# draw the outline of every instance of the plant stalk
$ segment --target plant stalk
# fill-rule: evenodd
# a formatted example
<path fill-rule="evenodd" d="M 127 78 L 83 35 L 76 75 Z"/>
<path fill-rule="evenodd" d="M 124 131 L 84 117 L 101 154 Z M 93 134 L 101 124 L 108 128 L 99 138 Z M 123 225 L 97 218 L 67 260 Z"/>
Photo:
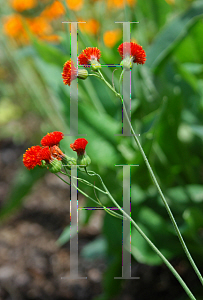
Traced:
<path fill-rule="evenodd" d="M 169 206 L 161 189 L 152 169 L 148 160 L 140 143 L 138 138 L 135 133 L 128 116 L 124 102 L 122 97 L 121 94 L 117 93 L 115 89 L 108 83 L 102 74 L 99 69 L 99 73 L 101 77 L 101 78 L 114 93 L 121 101 L 123 105 L 123 107 L 124 113 L 127 119 L 127 121 L 130 127 L 135 141 L 141 153 L 149 172 L 152 179 L 159 193 L 168 213 L 172 223 L 174 227 L 181 244 L 184 251 L 190 263 L 197 275 L 202 285 L 203 285 L 203 278 L 192 257 L 186 245 L 178 227 L 174 217 Z"/>

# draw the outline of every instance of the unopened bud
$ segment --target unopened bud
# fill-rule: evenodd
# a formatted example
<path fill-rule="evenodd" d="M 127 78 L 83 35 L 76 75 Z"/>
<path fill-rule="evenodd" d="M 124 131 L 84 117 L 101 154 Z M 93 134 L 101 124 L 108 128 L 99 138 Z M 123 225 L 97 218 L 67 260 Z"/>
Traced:
<path fill-rule="evenodd" d="M 46 165 L 46 161 L 45 160 L 41 160 L 41 165 L 38 167 L 42 168 L 46 168 L 47 166 Z"/>
<path fill-rule="evenodd" d="M 49 171 L 53 173 L 56 173 L 61 171 L 62 166 L 62 162 L 61 160 L 53 159 L 48 166 Z"/>
<path fill-rule="evenodd" d="M 72 157 L 70 157 L 66 155 L 64 155 L 62 159 L 62 163 L 65 165 L 76 165 L 77 163 L 76 159 Z"/>
<path fill-rule="evenodd" d="M 96 70 L 101 69 L 101 65 L 98 61 L 94 59 L 95 60 L 91 60 L 91 66 L 94 71 L 98 71 Z"/>
<path fill-rule="evenodd" d="M 123 67 L 126 71 L 130 71 L 128 70 L 132 69 L 133 63 L 133 58 L 129 56 L 127 56 L 121 61 L 120 65 L 123 66 Z"/>
<path fill-rule="evenodd" d="M 77 165 L 86 166 L 90 165 L 91 161 L 90 157 L 85 153 L 84 155 L 78 155 L 77 160 Z"/>
<path fill-rule="evenodd" d="M 85 69 L 78 69 L 78 73 L 77 77 L 80 79 L 81 79 L 85 80 L 88 76 L 88 71 Z"/>

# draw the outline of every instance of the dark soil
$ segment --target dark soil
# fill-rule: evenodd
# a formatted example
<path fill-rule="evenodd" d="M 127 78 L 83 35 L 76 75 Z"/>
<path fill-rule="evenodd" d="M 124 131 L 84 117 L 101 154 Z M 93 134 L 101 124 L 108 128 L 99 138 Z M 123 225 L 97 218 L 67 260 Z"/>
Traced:
<path fill-rule="evenodd" d="M 94 296 L 102 294 L 102 278 L 107 266 L 107 261 L 103 257 L 88 261 L 79 256 L 79 273 L 88 279 L 75 280 L 61 279 L 61 277 L 67 277 L 69 273 L 69 243 L 60 248 L 56 242 L 63 230 L 69 223 L 70 218 L 69 209 L 69 188 L 53 174 L 48 173 L 33 188 L 31 193 L 26 198 L 21 209 L 2 223 L 0 230 L 0 300 L 91 300 Z M 140 280 L 124 280 L 122 284 L 123 288 L 121 293 L 111 300 L 176 300 L 187 299 L 181 286 L 165 266 L 152 267 L 132 262 L 132 276 L 140 277 Z M 15 171 L 19 166 L 19 159 L 26 148 L 22 146 L 17 147 L 13 145 L 11 141 L 4 141 L 0 146 L 0 193 L 1 203 L 6 199 Z M 101 235 L 103 212 L 96 211 L 87 226 L 82 229 L 79 235 L 79 252 L 84 245 Z M 183 277 L 192 290 L 196 290 L 200 285 L 193 271 L 185 262 L 176 260 L 172 262 L 177 270 Z M 80 206 L 82 206 L 83 199 L 79 198 Z"/>

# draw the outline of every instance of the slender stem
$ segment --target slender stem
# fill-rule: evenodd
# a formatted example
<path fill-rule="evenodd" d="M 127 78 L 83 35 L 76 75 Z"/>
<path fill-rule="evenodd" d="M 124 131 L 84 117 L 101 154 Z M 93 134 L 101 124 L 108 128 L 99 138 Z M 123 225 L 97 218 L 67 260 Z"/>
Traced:
<path fill-rule="evenodd" d="M 135 228 L 146 241 L 150 246 L 157 254 L 163 261 L 173 274 L 182 286 L 185 291 L 188 295 L 190 299 L 195 300 L 196 300 L 195 296 L 192 293 L 183 280 L 174 268 L 161 252 L 158 249 L 145 234 L 133 219 L 123 210 L 112 196 L 105 185 L 100 175 L 92 171 L 87 173 L 91 176 L 97 176 L 100 180 L 105 190 L 108 194 L 108 196 L 113 203 L 115 204 L 125 217 L 132 223 Z"/>
<path fill-rule="evenodd" d="M 148 160 L 140 143 L 138 137 L 137 137 L 129 119 L 123 99 L 121 95 L 122 94 L 117 93 L 113 88 L 106 80 L 100 71 L 99 72 L 101 78 L 114 93 L 117 97 L 119 97 L 123 105 L 123 109 L 128 123 L 130 127 L 135 141 L 141 153 L 149 172 L 155 185 L 156 186 L 159 193 L 168 213 L 174 227 L 179 239 L 183 249 L 191 264 L 191 265 L 196 273 L 202 285 L 203 285 L 203 278 L 192 257 L 185 243 L 183 238 L 177 225 L 174 217 L 166 200 L 161 189 L 152 169 Z"/>
<path fill-rule="evenodd" d="M 73 186 L 82 194 L 87 198 L 88 198 L 94 202 L 98 205 L 104 208 L 104 210 L 112 216 L 116 217 L 117 218 L 124 219 L 122 218 L 124 217 L 119 214 L 104 206 L 98 198 L 97 197 L 97 201 L 88 195 L 74 184 L 71 185 Z M 55 175 L 59 178 L 64 182 L 69 185 L 71 184 L 69 183 L 65 180 L 59 175 L 55 173 Z M 95 188 L 96 188 L 101 192 L 102 192 L 107 195 L 108 195 L 107 192 L 104 191 L 91 184 L 90 185 L 91 185 Z M 65 175 L 67 175 L 63 172 L 59 172 L 61 173 Z M 90 182 L 85 181 L 88 182 L 85 184 L 89 185 L 90 184 L 86 184 Z M 77 178 L 73 176 L 73 178 L 79 179 Z M 67 176 L 69 177 L 69 173 Z"/>
<path fill-rule="evenodd" d="M 120 92 L 121 81 L 124 73 L 124 69 L 123 69 L 120 75 L 119 82 L 119 94 Z"/>

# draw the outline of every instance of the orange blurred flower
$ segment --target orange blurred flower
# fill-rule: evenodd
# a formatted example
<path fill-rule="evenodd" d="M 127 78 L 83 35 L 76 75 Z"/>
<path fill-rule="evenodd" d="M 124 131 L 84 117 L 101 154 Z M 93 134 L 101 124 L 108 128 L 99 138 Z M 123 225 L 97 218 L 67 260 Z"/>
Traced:
<path fill-rule="evenodd" d="M 28 25 L 29 23 L 29 28 L 32 33 L 35 34 L 40 37 L 44 35 L 48 35 L 52 33 L 53 30 L 52 29 L 51 25 L 42 17 L 38 17 L 31 19 L 27 19 Z"/>
<path fill-rule="evenodd" d="M 53 35 L 53 30 L 51 26 L 47 21 L 47 20 L 42 17 L 38 17 L 30 19 L 26 19 L 19 15 L 14 14 L 6 18 L 6 19 L 4 23 L 4 31 L 6 35 L 10 37 L 15 39 L 19 44 L 27 44 L 29 41 L 29 37 L 24 27 L 24 23 L 28 24 L 27 25 L 27 29 L 31 31 L 31 33 L 35 35 L 41 39 L 52 42 L 57 42 L 59 41 L 59 37 L 57 35 Z"/>
<path fill-rule="evenodd" d="M 80 19 L 80 21 L 83 21 L 87 23 L 79 23 L 79 29 L 83 32 L 87 32 L 85 33 L 96 35 L 98 33 L 100 25 L 98 21 L 94 19 L 90 19 L 86 21 Z"/>
<path fill-rule="evenodd" d="M 137 0 L 127 0 L 127 4 L 131 7 L 133 7 L 137 2 Z"/>
<path fill-rule="evenodd" d="M 121 31 L 120 29 L 117 29 L 113 30 L 107 31 L 103 34 L 103 38 L 105 46 L 110 47 L 110 48 L 114 46 L 119 40 L 121 36 Z"/>
<path fill-rule="evenodd" d="M 54 1 L 51 5 L 47 6 L 43 12 L 42 12 L 41 16 L 51 20 L 54 19 L 58 18 L 65 14 L 65 9 L 62 3 L 58 1 Z"/>
<path fill-rule="evenodd" d="M 28 37 L 26 32 L 23 26 L 23 20 L 21 16 L 19 15 L 13 14 L 15 15 L 11 15 L 5 18 L 4 25 L 4 31 L 6 35 L 17 40 L 18 42 L 23 43 L 27 43 L 28 41 Z"/>
<path fill-rule="evenodd" d="M 80 10 L 82 8 L 84 0 L 66 0 L 67 5 L 69 9 L 76 11 Z"/>
<path fill-rule="evenodd" d="M 54 35 L 41 35 L 40 38 L 42 40 L 53 43 L 59 43 L 60 41 L 60 37 L 58 35 L 52 34 Z"/>
<path fill-rule="evenodd" d="M 20 15 L 11 15 L 7 17 L 5 22 L 4 25 L 4 30 L 7 35 L 11 37 L 16 37 L 23 28 L 22 20 Z"/>
<path fill-rule="evenodd" d="M 35 0 L 12 0 L 11 3 L 11 7 L 15 10 L 19 12 L 23 12 L 22 11 L 31 9 L 35 7 L 36 5 L 37 7 L 37 1 Z"/>
<path fill-rule="evenodd" d="M 108 8 L 116 8 L 114 7 L 119 8 L 123 8 L 124 4 L 124 0 L 108 0 L 107 4 Z"/>
<path fill-rule="evenodd" d="M 126 4 L 132 7 L 133 6 L 136 4 L 137 0 L 108 0 L 107 5 L 109 9 L 111 9 L 115 8 L 115 7 L 119 9 L 123 8 Z"/>

